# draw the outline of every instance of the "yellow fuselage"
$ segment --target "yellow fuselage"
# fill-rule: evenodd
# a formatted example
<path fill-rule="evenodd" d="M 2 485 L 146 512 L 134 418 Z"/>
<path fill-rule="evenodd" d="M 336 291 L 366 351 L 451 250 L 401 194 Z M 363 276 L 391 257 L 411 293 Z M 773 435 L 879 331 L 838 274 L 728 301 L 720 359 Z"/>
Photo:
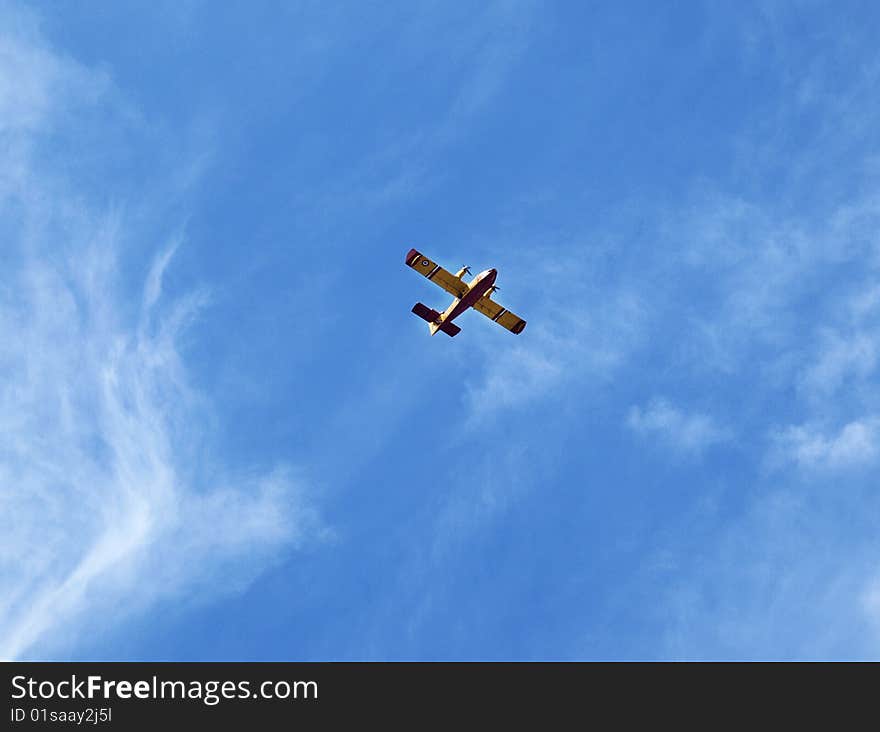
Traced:
<path fill-rule="evenodd" d="M 494 284 L 498 272 L 493 267 L 478 274 L 468 283 L 468 291 L 463 297 L 454 299 L 450 305 L 441 313 L 440 324 L 430 324 L 431 335 L 435 334 L 440 328 L 443 323 L 452 322 L 457 316 L 471 307 L 478 300 L 485 295 Z"/>

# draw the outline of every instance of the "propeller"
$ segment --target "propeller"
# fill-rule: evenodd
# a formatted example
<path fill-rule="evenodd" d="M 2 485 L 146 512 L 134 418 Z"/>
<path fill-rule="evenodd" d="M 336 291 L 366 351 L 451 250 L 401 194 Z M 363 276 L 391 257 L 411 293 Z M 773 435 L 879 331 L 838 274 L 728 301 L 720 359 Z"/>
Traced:
<path fill-rule="evenodd" d="M 470 275 L 471 273 L 469 266 L 463 266 L 461 270 L 463 274 L 465 274 Z"/>

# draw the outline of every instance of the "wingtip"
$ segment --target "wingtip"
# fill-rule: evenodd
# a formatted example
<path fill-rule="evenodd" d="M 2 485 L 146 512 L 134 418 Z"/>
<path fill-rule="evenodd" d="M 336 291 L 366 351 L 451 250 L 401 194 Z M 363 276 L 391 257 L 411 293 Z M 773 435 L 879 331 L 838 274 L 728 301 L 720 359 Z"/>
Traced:
<path fill-rule="evenodd" d="M 417 257 L 421 256 L 419 252 L 415 248 L 411 248 L 406 256 L 405 263 L 409 264 Z"/>

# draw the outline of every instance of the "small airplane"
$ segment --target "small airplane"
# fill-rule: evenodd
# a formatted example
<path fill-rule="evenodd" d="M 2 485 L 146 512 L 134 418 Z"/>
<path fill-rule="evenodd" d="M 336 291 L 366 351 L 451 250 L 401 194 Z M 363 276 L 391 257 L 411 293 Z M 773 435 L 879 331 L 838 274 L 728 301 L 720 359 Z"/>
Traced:
<path fill-rule="evenodd" d="M 497 274 L 496 269 L 489 269 L 478 274 L 468 284 L 462 279 L 465 274 L 470 274 L 470 270 L 467 266 L 463 267 L 454 275 L 426 257 L 415 249 L 411 249 L 406 256 L 406 264 L 444 289 L 455 298 L 449 307 L 441 313 L 424 305 L 420 302 L 413 306 L 412 312 L 427 322 L 432 336 L 440 330 L 450 336 L 456 336 L 461 329 L 451 321 L 471 307 L 498 323 L 516 335 L 525 329 L 526 322 L 490 298 L 493 292 L 499 289 L 494 284 Z"/>

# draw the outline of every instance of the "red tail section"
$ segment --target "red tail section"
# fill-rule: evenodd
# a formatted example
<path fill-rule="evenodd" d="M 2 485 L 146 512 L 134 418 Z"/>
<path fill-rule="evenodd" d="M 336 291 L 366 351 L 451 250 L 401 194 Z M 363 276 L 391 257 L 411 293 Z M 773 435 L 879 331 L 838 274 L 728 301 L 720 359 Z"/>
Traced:
<path fill-rule="evenodd" d="M 441 318 L 441 314 L 421 303 L 417 303 L 412 307 L 412 312 L 429 323 L 432 335 L 439 330 L 450 336 L 455 336 L 462 330 L 452 322 L 445 322 L 438 324 Z"/>
<path fill-rule="evenodd" d="M 412 309 L 412 312 L 429 323 L 435 324 L 440 318 L 440 313 L 430 308 L 419 302 L 414 305 Z"/>
<path fill-rule="evenodd" d="M 460 332 L 461 328 L 451 322 L 444 322 L 438 329 L 450 336 L 455 336 Z"/>

